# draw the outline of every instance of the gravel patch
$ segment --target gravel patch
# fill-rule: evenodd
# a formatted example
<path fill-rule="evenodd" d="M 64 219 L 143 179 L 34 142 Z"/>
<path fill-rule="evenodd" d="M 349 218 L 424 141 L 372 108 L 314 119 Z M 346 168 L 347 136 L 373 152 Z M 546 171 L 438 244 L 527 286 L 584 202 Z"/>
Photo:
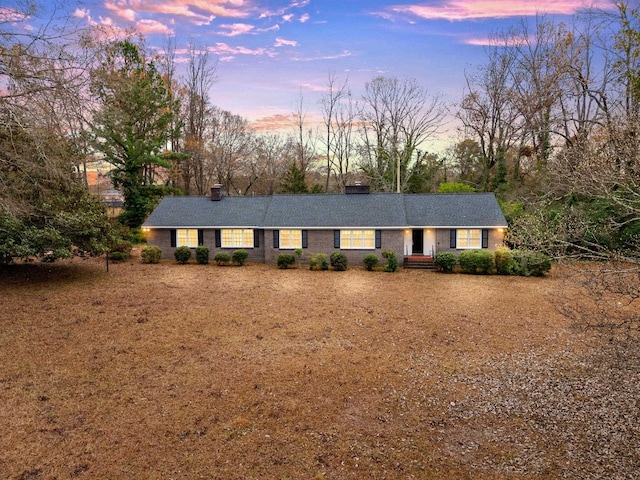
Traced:
<path fill-rule="evenodd" d="M 638 404 L 640 393 L 640 370 L 637 356 L 631 353 L 624 354 L 617 345 L 601 347 L 587 352 L 562 351 L 549 355 L 532 352 L 499 356 L 485 366 L 479 374 L 455 374 L 449 381 L 459 389 L 461 383 L 467 385 L 471 393 L 465 400 L 449 402 L 448 418 L 455 425 L 491 426 L 487 435 L 471 437 L 468 447 L 475 456 L 475 464 L 480 469 L 498 470 L 509 473 L 544 476 L 546 472 L 561 472 L 563 478 L 598 479 L 636 479 L 640 470 L 640 411 Z M 503 461 L 496 465 L 495 448 L 505 451 Z M 629 345 L 637 352 L 637 344 Z"/>

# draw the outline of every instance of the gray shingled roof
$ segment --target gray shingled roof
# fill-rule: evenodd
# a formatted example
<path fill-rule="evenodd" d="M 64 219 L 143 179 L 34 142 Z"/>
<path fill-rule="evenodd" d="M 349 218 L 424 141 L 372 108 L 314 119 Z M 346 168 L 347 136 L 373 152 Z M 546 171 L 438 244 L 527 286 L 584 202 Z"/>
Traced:
<path fill-rule="evenodd" d="M 306 228 L 321 227 L 335 228 L 340 227 L 403 227 L 406 223 L 405 215 L 401 196 L 394 194 L 330 194 L 326 195 L 279 195 L 273 196 L 263 222 L 265 228 L 274 227 L 302 227 Z"/>
<path fill-rule="evenodd" d="M 234 197 L 225 197 L 220 201 L 212 201 L 210 197 L 198 196 L 169 196 L 163 198 L 144 223 L 142 227 L 256 227 L 260 229 L 271 197 L 246 197 L 242 196 Z"/>
<path fill-rule="evenodd" d="M 246 197 L 225 196 L 219 201 L 213 201 L 208 197 L 196 196 L 178 197 L 165 197 L 147 219 L 143 227 L 168 228 L 197 227 L 310 228 L 368 227 L 377 228 L 430 227 L 506 227 L 507 223 L 493 194 L 415 194 L 374 193 L 370 194 L 283 195 Z"/>
<path fill-rule="evenodd" d="M 462 193 L 455 194 L 404 195 L 404 202 L 407 221 L 407 226 L 458 227 L 507 227 L 507 223 L 493 193 Z"/>

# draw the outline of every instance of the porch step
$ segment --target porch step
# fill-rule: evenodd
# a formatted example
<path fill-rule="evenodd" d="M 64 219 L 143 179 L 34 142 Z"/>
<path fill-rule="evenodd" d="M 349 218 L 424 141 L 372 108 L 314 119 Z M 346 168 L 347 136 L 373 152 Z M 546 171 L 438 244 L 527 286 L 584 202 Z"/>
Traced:
<path fill-rule="evenodd" d="M 435 263 L 433 257 L 427 256 L 411 255 L 413 256 L 404 257 L 404 268 L 425 269 L 431 270 L 435 269 Z"/>

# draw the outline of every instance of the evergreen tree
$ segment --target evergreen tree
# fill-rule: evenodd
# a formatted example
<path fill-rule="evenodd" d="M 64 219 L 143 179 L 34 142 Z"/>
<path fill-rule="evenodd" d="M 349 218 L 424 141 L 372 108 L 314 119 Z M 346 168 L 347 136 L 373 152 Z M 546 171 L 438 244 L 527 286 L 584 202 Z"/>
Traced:
<path fill-rule="evenodd" d="M 10 263 L 12 259 L 34 257 L 52 260 L 69 257 L 74 253 L 95 255 L 104 252 L 109 239 L 110 225 L 104 207 L 95 196 L 91 195 L 74 169 L 74 154 L 68 143 L 53 132 L 45 130 L 31 130 L 5 123 L 0 129 L 0 177 L 3 186 L 0 196 L 0 264 Z"/>
<path fill-rule="evenodd" d="M 303 171 L 298 167 L 294 160 L 289 168 L 281 184 L 282 189 L 283 193 L 307 193 L 308 189 L 305 180 L 305 175 Z"/>
<path fill-rule="evenodd" d="M 104 60 L 92 73 L 92 91 L 100 104 L 94 120 L 93 139 L 94 146 L 114 168 L 110 174 L 114 186 L 122 190 L 124 197 L 124 208 L 119 221 L 130 227 L 139 227 L 165 189 L 157 185 L 159 168 L 168 168 L 172 165 L 163 153 L 171 136 L 175 137 L 177 132 L 172 132 L 173 119 L 178 106 L 171 96 L 154 63 L 146 60 L 139 46 L 126 39 L 107 48 Z"/>

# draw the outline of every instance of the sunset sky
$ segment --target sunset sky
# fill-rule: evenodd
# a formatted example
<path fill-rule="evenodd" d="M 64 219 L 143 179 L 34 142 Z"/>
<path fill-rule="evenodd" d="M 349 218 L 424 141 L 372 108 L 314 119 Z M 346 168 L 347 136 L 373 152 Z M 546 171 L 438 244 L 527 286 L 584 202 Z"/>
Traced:
<path fill-rule="evenodd" d="M 432 93 L 441 95 L 449 103 L 459 102 L 464 92 L 464 74 L 485 60 L 484 48 L 490 35 L 539 14 L 568 24 L 585 5 L 583 0 L 429 0 L 410 3 L 376 0 L 87 0 L 67 3 L 75 19 L 81 23 L 102 25 L 115 29 L 134 28 L 143 34 L 150 45 L 161 47 L 166 44 L 166 36 L 175 36 L 179 62 L 182 58 L 182 51 L 189 42 L 208 49 L 218 61 L 217 80 L 211 93 L 212 103 L 245 117 L 259 127 L 276 124 L 293 125 L 289 116 L 297 110 L 302 95 L 304 108 L 310 117 L 317 115 L 318 102 L 331 71 L 340 80 L 348 79 L 355 96 L 359 98 L 366 82 L 377 76 L 391 76 L 415 79 Z M 603 9 L 611 8 L 610 0 L 596 0 L 589 3 Z"/>

